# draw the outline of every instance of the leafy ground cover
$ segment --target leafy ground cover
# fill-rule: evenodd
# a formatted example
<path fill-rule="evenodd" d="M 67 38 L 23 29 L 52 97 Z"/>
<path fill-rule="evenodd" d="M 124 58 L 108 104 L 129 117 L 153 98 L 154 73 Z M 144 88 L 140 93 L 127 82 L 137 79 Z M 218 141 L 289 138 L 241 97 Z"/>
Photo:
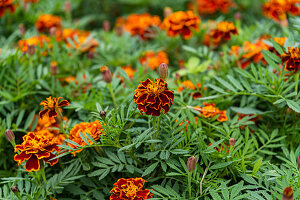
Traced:
<path fill-rule="evenodd" d="M 113 1 L 79 0 L 68 1 L 54 0 L 0 0 L 0 199 L 47 199 L 55 200 L 80 199 L 141 200 L 148 199 L 197 200 L 280 199 L 285 200 L 300 199 L 300 127 L 300 101 L 299 84 L 300 52 L 299 48 L 300 9 L 298 0 L 163 0 L 117 0 Z"/>

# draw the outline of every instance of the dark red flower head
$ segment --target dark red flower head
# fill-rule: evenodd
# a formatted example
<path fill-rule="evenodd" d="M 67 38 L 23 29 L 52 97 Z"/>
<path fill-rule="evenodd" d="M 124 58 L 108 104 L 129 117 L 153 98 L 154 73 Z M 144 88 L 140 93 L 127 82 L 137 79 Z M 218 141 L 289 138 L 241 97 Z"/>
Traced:
<path fill-rule="evenodd" d="M 43 110 L 39 112 L 39 117 L 42 118 L 43 118 L 43 116 L 47 114 L 50 117 L 48 118 L 55 117 L 56 117 L 60 111 L 58 109 L 63 106 L 69 106 L 69 102 L 66 100 L 64 100 L 59 103 L 59 100 L 63 97 L 54 98 L 56 97 L 51 98 L 51 96 L 47 98 L 39 104 L 45 107 L 44 108 Z"/>
<path fill-rule="evenodd" d="M 300 66 L 300 49 L 297 47 L 288 47 L 288 52 L 286 53 L 281 54 L 281 59 L 284 65 L 285 62 L 285 69 L 288 71 L 292 71 L 297 72 L 299 70 Z"/>
<path fill-rule="evenodd" d="M 168 88 L 168 84 L 162 79 L 155 79 L 155 83 L 149 79 L 147 79 L 138 86 L 133 97 L 135 103 L 140 111 L 140 113 L 144 112 L 148 115 L 157 116 L 159 116 L 161 112 L 161 109 L 164 109 L 164 113 L 167 113 L 170 109 L 173 103 L 174 99 L 174 91 L 170 91 Z"/>
<path fill-rule="evenodd" d="M 152 198 L 153 193 L 152 195 L 150 191 L 151 190 L 145 189 L 143 188 L 146 181 L 147 180 L 145 180 L 141 178 L 131 178 L 127 179 L 121 178 L 115 183 L 113 189 L 109 192 L 112 193 L 109 200 L 143 200 Z"/>

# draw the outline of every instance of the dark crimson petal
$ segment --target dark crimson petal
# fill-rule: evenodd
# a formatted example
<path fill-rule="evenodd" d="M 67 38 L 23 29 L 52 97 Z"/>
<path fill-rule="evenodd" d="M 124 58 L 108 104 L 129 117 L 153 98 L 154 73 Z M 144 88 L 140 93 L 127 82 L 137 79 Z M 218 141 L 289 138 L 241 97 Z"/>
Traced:
<path fill-rule="evenodd" d="M 156 116 L 160 116 L 160 114 L 161 108 L 158 109 L 160 110 L 150 109 L 148 110 L 150 111 L 149 114 L 145 113 L 148 115 Z"/>
<path fill-rule="evenodd" d="M 147 100 L 148 94 L 144 93 L 146 94 L 141 94 L 143 95 L 139 96 L 135 103 L 137 104 L 141 104 L 144 105 L 145 103 L 146 98 Z"/>
<path fill-rule="evenodd" d="M 26 154 L 26 152 L 24 151 L 19 154 L 17 154 L 14 156 L 14 160 L 17 161 L 18 161 L 18 165 L 19 165 L 26 160 L 27 160 L 33 155 L 31 154 Z"/>
<path fill-rule="evenodd" d="M 150 190 L 146 189 L 145 190 L 137 191 L 137 197 L 139 197 L 143 199 L 148 199 L 148 197 L 150 194 Z"/>
<path fill-rule="evenodd" d="M 191 37 L 192 35 L 192 33 L 190 29 L 186 27 L 185 26 L 182 30 L 182 34 L 184 39 L 187 39 Z"/>
<path fill-rule="evenodd" d="M 58 163 L 59 158 L 58 160 L 58 158 L 54 159 L 53 158 L 56 156 L 53 154 L 49 154 L 51 155 L 47 158 L 42 159 L 44 160 L 44 161 L 52 166 L 57 163 Z M 53 159 L 54 160 L 49 160 L 52 159 Z"/>
<path fill-rule="evenodd" d="M 156 109 L 156 110 L 160 109 L 161 102 L 160 101 L 158 97 L 157 96 L 156 101 L 154 104 L 150 104 L 149 107 L 152 108 Z"/>
<path fill-rule="evenodd" d="M 166 106 L 165 105 L 170 103 L 170 99 L 169 98 L 166 94 L 162 93 L 158 95 L 160 96 L 159 97 L 162 103 L 162 106 Z"/>
<path fill-rule="evenodd" d="M 58 151 L 59 151 L 59 146 L 58 148 L 57 144 L 51 144 L 53 145 L 49 145 L 43 148 L 49 152 Z"/>
<path fill-rule="evenodd" d="M 138 109 L 141 111 L 146 112 L 147 110 L 145 105 L 137 105 Z"/>
<path fill-rule="evenodd" d="M 193 98 L 196 99 L 202 97 L 202 94 L 200 92 L 196 92 L 194 93 L 193 94 Z"/>
<path fill-rule="evenodd" d="M 50 110 L 49 113 L 49 118 L 54 117 L 58 116 L 57 115 L 57 112 L 54 110 Z"/>
<path fill-rule="evenodd" d="M 155 95 L 153 94 L 149 94 L 148 99 L 147 97 L 146 103 L 149 103 L 154 104 L 156 102 L 155 97 Z"/>
<path fill-rule="evenodd" d="M 25 168 L 27 172 L 38 171 L 40 167 L 40 164 L 38 159 L 33 153 L 32 155 L 28 161 L 26 162 L 25 167 Z"/>
<path fill-rule="evenodd" d="M 45 151 L 43 151 L 41 152 L 34 155 L 36 155 L 38 159 L 46 158 L 50 156 L 50 153 Z"/>
<path fill-rule="evenodd" d="M 66 100 L 61 101 L 58 105 L 59 107 L 64 106 L 69 106 L 69 102 Z"/>
<path fill-rule="evenodd" d="M 113 193 L 110 197 L 110 200 L 121 200 L 119 197 L 119 196 L 114 195 Z"/>
<path fill-rule="evenodd" d="M 163 108 L 165 112 L 163 113 L 165 113 L 169 112 L 170 108 L 170 106 L 173 104 L 170 105 L 168 104 L 162 107 Z"/>
<path fill-rule="evenodd" d="M 146 87 L 147 87 L 147 86 L 151 81 L 151 80 L 147 78 L 145 81 L 141 82 L 142 85 Z"/>
<path fill-rule="evenodd" d="M 42 119 L 44 115 L 48 112 L 47 108 L 46 110 L 43 110 L 39 112 L 39 117 Z"/>
<path fill-rule="evenodd" d="M 171 100 L 172 101 L 174 101 L 174 91 L 165 90 L 163 93 L 168 96 Z"/>

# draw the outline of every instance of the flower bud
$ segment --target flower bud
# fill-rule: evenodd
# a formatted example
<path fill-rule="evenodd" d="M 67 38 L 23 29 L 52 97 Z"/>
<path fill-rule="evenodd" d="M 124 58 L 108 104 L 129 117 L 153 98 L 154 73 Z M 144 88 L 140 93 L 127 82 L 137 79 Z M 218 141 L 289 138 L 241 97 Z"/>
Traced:
<path fill-rule="evenodd" d="M 13 193 L 18 193 L 19 191 L 18 186 L 13 186 L 12 185 L 11 190 Z"/>
<path fill-rule="evenodd" d="M 15 136 L 13 132 L 9 129 L 8 128 L 5 132 L 5 135 L 8 141 L 11 142 L 15 140 Z"/>
<path fill-rule="evenodd" d="M 224 52 L 219 52 L 219 56 L 222 57 L 224 56 Z"/>
<path fill-rule="evenodd" d="M 117 36 L 121 37 L 123 33 L 123 26 L 119 26 L 121 27 L 116 27 L 116 32 Z"/>
<path fill-rule="evenodd" d="M 236 20 L 241 20 L 242 16 L 240 12 L 238 12 L 234 14 L 235 21 Z"/>
<path fill-rule="evenodd" d="M 231 138 L 230 137 L 229 142 L 231 146 L 235 146 L 236 141 L 235 138 Z"/>
<path fill-rule="evenodd" d="M 58 65 L 56 61 L 52 61 L 50 64 L 50 72 L 52 76 L 54 76 L 58 74 Z"/>
<path fill-rule="evenodd" d="M 35 51 L 35 45 L 28 45 L 27 53 L 31 56 L 34 55 Z"/>
<path fill-rule="evenodd" d="M 104 31 L 109 32 L 110 30 L 110 22 L 108 20 L 104 20 L 106 21 L 103 21 L 102 27 Z"/>
<path fill-rule="evenodd" d="M 51 27 L 49 31 L 49 33 L 51 37 L 55 37 L 57 34 L 57 28 L 55 27 Z"/>
<path fill-rule="evenodd" d="M 102 75 L 103 80 L 107 83 L 111 83 L 112 79 L 112 74 L 108 67 L 104 65 L 104 67 L 103 65 L 100 69 L 100 71 Z"/>
<path fill-rule="evenodd" d="M 65 11 L 69 13 L 70 11 L 71 13 L 71 2 L 68 0 L 66 2 L 65 0 L 64 7 Z"/>
<path fill-rule="evenodd" d="M 164 63 L 161 63 L 159 67 L 159 74 L 160 78 L 165 79 L 168 77 L 168 65 Z"/>
<path fill-rule="evenodd" d="M 300 170 L 300 153 L 297 159 L 297 162 Z"/>
<path fill-rule="evenodd" d="M 165 7 L 164 10 L 164 17 L 166 17 L 172 14 L 173 12 L 173 10 L 169 7 Z"/>
<path fill-rule="evenodd" d="M 19 30 L 21 35 L 23 35 L 27 32 L 26 31 L 24 24 L 19 24 Z"/>
<path fill-rule="evenodd" d="M 102 112 L 101 110 L 99 114 L 101 118 L 104 118 L 106 115 L 106 113 L 103 109 Z"/>
<path fill-rule="evenodd" d="M 293 196 L 293 191 L 292 187 L 286 187 L 283 192 L 282 200 L 293 200 L 294 199 Z"/>
<path fill-rule="evenodd" d="M 93 59 L 95 54 L 93 51 L 89 51 L 87 55 L 88 59 Z"/>
<path fill-rule="evenodd" d="M 189 172 L 193 172 L 195 170 L 197 162 L 197 158 L 194 156 L 192 156 L 188 158 L 187 163 L 187 168 Z"/>

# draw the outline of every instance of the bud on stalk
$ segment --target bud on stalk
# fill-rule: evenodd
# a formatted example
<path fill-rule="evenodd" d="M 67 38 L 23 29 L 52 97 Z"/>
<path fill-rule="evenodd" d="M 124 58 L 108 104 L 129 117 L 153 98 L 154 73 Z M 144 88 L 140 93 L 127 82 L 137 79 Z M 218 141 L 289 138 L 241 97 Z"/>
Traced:
<path fill-rule="evenodd" d="M 103 21 L 102 27 L 104 31 L 109 32 L 110 30 L 110 22 L 108 20 L 104 20 L 106 21 Z"/>
<path fill-rule="evenodd" d="M 164 63 L 161 63 L 159 67 L 159 74 L 160 78 L 165 79 L 167 79 L 168 75 L 168 65 Z"/>
<path fill-rule="evenodd" d="M 195 170 L 197 162 L 197 158 L 194 156 L 192 156 L 188 158 L 187 163 L 187 168 L 189 172 L 193 172 Z"/>
<path fill-rule="evenodd" d="M 293 191 L 292 187 L 286 187 L 283 192 L 282 200 L 294 200 L 293 195 Z"/>
<path fill-rule="evenodd" d="M 235 146 L 236 141 L 235 138 L 231 138 L 230 137 L 229 142 L 231 146 Z"/>
<path fill-rule="evenodd" d="M 14 147 L 16 145 L 15 142 L 15 136 L 13 132 L 9 129 L 8 128 L 5 132 L 5 135 L 7 139 L 12 145 Z"/>
<path fill-rule="evenodd" d="M 58 74 L 58 65 L 56 61 L 52 61 L 50 64 L 50 72 L 52 76 L 54 76 Z"/>
<path fill-rule="evenodd" d="M 27 53 L 31 56 L 34 55 L 35 51 L 35 45 L 28 45 Z"/>
<path fill-rule="evenodd" d="M 71 11 L 71 6 L 72 6 L 70 1 L 68 0 L 66 2 L 65 0 L 64 7 L 65 11 L 68 13 L 72 12 Z"/>
<path fill-rule="evenodd" d="M 106 113 L 103 109 L 102 112 L 101 110 L 99 114 L 101 118 L 105 117 L 106 115 Z"/>
<path fill-rule="evenodd" d="M 108 67 L 106 66 L 102 66 L 100 69 L 100 71 L 102 75 L 103 80 L 107 83 L 111 83 L 112 79 L 112 74 Z"/>
<path fill-rule="evenodd" d="M 18 186 L 13 186 L 12 185 L 11 190 L 13 193 L 18 193 L 19 191 Z"/>
<path fill-rule="evenodd" d="M 24 24 L 19 24 L 19 30 L 21 35 L 25 35 L 26 31 Z"/>
<path fill-rule="evenodd" d="M 164 17 L 166 17 L 172 14 L 173 12 L 172 8 L 168 7 L 165 7 L 164 10 Z"/>

